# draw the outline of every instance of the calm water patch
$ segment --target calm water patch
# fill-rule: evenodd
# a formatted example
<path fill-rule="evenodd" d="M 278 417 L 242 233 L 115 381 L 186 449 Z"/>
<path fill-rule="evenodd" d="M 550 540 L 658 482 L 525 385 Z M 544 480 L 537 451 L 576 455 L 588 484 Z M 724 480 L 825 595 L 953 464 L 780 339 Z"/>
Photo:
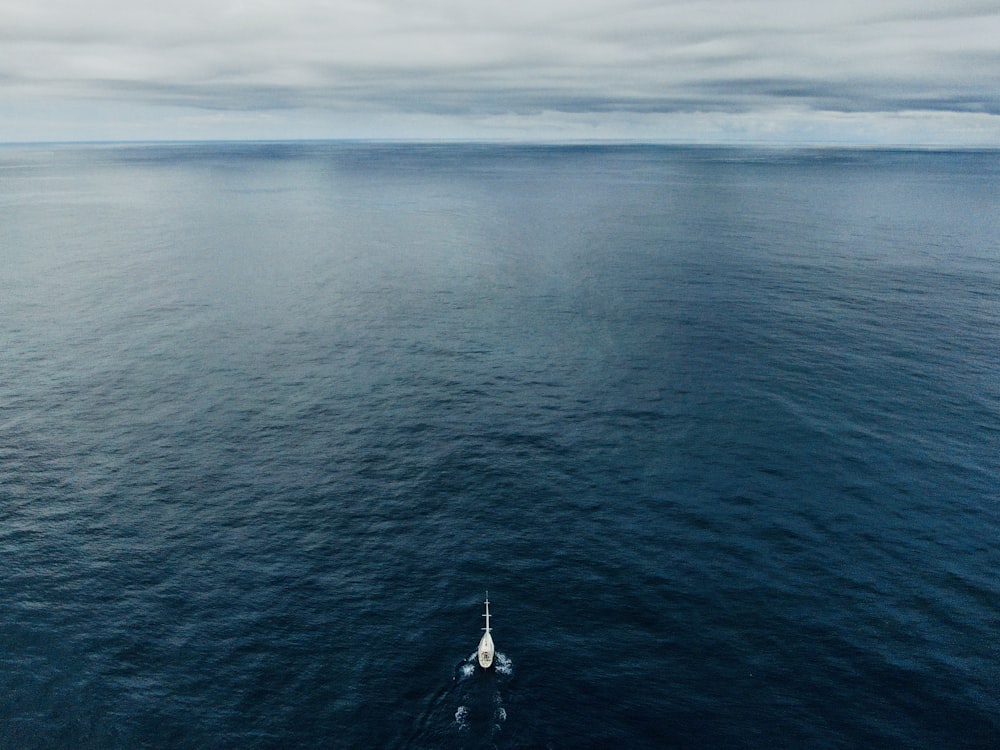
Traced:
<path fill-rule="evenodd" d="M 0 747 L 723 748 L 992 747 L 1000 730 L 1000 544 L 1000 377 L 1000 153 L 351 144 L 181 144 L 0 148 L 0 597 Z M 484 589 L 492 599 L 498 668 L 483 673 L 474 662 Z"/>

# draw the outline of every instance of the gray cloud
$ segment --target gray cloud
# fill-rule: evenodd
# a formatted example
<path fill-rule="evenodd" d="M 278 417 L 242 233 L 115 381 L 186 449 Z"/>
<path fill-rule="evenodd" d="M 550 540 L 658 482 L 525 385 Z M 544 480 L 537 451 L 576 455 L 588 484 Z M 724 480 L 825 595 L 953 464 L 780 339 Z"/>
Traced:
<path fill-rule="evenodd" d="M 946 6 L 936 0 L 845 0 L 830 7 L 812 7 L 797 0 L 690 0 L 686 2 L 629 2 L 625 0 L 516 0 L 479 7 L 464 0 L 177 0 L 169 4 L 112 0 L 0 0 L 0 96 L 38 110 L 45 101 L 54 120 L 63 101 L 87 102 L 93 114 L 101 102 L 152 112 L 159 107 L 196 112 L 288 113 L 307 110 L 315 122 L 353 112 L 358 135 L 364 136 L 365 118 L 425 116 L 458 123 L 501 117 L 528 118 L 551 112 L 581 117 L 701 114 L 708 116 L 797 112 L 828 115 L 866 113 L 892 116 L 919 111 L 977 115 L 978 134 L 1000 110 L 1000 10 L 993 1 L 954 0 Z M 68 107 L 66 129 L 73 127 Z"/>

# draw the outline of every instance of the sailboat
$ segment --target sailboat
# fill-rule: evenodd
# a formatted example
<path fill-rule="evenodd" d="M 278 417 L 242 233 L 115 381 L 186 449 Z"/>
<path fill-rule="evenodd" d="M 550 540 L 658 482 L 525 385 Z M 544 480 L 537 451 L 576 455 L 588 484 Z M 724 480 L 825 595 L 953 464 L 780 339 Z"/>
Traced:
<path fill-rule="evenodd" d="M 488 592 L 487 590 L 485 603 L 486 611 L 485 610 L 486 625 L 483 629 L 484 633 L 478 645 L 477 654 L 478 662 L 481 667 L 486 669 L 491 667 L 494 659 L 495 649 L 491 633 Z"/>

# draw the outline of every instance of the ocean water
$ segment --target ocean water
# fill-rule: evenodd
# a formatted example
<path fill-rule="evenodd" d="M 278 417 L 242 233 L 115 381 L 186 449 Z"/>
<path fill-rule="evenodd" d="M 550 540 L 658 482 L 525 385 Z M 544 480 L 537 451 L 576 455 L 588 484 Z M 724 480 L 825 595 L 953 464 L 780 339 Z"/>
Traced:
<path fill-rule="evenodd" d="M 997 748 L 1000 727 L 1000 153 L 630 147 L 547 147 L 323 143 L 30 146 L 0 148 L 0 748 Z M 488 588 L 498 668 L 484 673 L 473 661 Z"/>

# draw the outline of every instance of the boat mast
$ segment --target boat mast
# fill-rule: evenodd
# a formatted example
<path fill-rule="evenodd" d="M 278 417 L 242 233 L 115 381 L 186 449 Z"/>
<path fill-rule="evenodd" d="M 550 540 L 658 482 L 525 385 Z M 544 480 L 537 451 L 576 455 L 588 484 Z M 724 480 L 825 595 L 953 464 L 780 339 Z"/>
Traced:
<path fill-rule="evenodd" d="M 487 633 L 491 632 L 490 621 L 489 606 L 488 591 L 487 589 L 485 604 L 486 608 L 486 612 L 484 616 L 486 619 L 486 626 L 482 629 Z"/>

